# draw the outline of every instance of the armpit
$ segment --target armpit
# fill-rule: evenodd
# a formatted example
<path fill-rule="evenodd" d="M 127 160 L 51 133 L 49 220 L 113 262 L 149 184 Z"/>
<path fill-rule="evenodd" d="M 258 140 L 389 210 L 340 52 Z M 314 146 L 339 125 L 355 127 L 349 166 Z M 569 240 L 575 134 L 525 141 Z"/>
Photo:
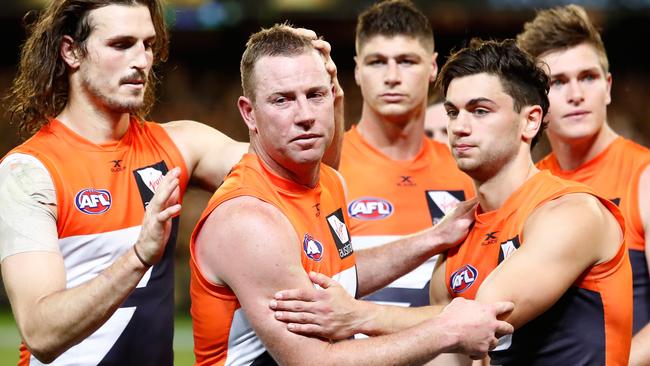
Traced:
<path fill-rule="evenodd" d="M 0 165 L 0 261 L 8 256 L 22 252 L 39 251 L 59 252 L 57 228 L 56 223 L 57 207 L 56 192 L 51 178 L 46 168 L 34 157 L 22 154 L 11 154 Z"/>

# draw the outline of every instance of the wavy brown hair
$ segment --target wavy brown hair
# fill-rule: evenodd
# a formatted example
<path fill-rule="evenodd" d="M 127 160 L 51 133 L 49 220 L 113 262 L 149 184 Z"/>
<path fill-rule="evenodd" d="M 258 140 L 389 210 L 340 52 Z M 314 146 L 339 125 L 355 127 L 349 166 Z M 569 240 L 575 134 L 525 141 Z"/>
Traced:
<path fill-rule="evenodd" d="M 111 5 L 120 5 L 133 6 L 140 5 L 148 7 L 156 34 L 156 41 L 154 45 L 154 66 L 159 62 L 166 61 L 168 54 L 168 33 L 165 25 L 162 0 L 53 0 L 48 7 L 41 11 L 36 20 L 27 26 L 29 35 L 22 47 L 18 72 L 5 99 L 12 122 L 18 124 L 21 136 L 30 136 L 62 111 L 68 101 L 68 91 L 69 87 L 66 64 L 60 55 L 60 46 L 64 36 L 70 36 L 82 57 L 86 55 L 86 42 L 92 30 L 92 25 L 89 20 L 89 14 L 92 10 Z M 148 114 L 155 100 L 155 86 L 158 80 L 152 67 L 148 79 L 143 106 L 134 114 L 141 118 Z M 28 14 L 26 19 L 32 15 Z"/>

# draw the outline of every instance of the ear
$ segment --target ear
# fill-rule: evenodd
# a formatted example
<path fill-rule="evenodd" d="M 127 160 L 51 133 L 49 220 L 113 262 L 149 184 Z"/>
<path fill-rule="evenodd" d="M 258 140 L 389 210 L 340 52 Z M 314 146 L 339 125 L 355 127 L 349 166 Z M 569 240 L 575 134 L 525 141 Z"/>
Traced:
<path fill-rule="evenodd" d="M 531 141 L 537 134 L 542 124 L 542 116 L 543 112 L 541 106 L 537 105 L 524 107 L 522 111 L 523 123 L 522 137 L 527 141 Z"/>
<path fill-rule="evenodd" d="M 355 81 L 357 86 L 360 86 L 360 77 L 359 72 L 360 74 L 359 65 L 359 61 L 360 63 L 359 56 L 354 56 L 355 66 L 354 73 Z"/>
<path fill-rule="evenodd" d="M 237 103 L 239 111 L 244 121 L 248 128 L 251 133 L 257 133 L 257 129 L 255 117 L 254 115 L 253 104 L 249 99 L 243 96 L 240 96 Z"/>
<path fill-rule="evenodd" d="M 437 76 L 438 71 L 437 58 L 438 54 L 437 52 L 433 52 L 432 57 L 432 66 L 431 73 L 429 77 L 429 81 L 430 83 L 434 82 Z"/>
<path fill-rule="evenodd" d="M 609 105 L 611 102 L 611 92 L 612 80 L 612 76 L 609 72 L 606 74 L 607 90 L 606 105 Z"/>
<path fill-rule="evenodd" d="M 71 68 L 74 69 L 78 68 L 80 64 L 80 60 L 79 51 L 74 40 L 69 35 L 64 35 L 61 41 L 60 50 L 60 54 L 65 63 Z"/>

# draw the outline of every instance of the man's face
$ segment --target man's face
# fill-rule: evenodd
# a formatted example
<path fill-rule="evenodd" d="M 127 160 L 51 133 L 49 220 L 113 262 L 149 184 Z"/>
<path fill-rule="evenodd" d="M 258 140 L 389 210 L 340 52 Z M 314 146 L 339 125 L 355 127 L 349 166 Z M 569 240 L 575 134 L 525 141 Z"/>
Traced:
<path fill-rule="evenodd" d="M 110 5 L 90 11 L 89 18 L 92 30 L 87 40 L 87 54 L 81 61 L 78 68 L 82 90 L 100 109 L 107 109 L 113 112 L 124 113 L 137 111 L 143 104 L 147 79 L 153 62 L 153 55 L 152 46 L 155 40 L 155 31 L 148 8 L 144 6 Z"/>
<path fill-rule="evenodd" d="M 604 72 L 599 61 L 598 55 L 593 46 L 584 43 L 571 48 L 549 52 L 540 56 L 539 59 L 547 64 L 550 70 L 550 75 L 551 82 L 549 94 L 550 107 L 547 117 L 549 121 L 548 130 L 549 138 L 562 140 L 568 142 L 590 139 L 598 133 L 606 121 L 606 109 L 610 101 L 611 75 Z"/>
<path fill-rule="evenodd" d="M 332 139 L 334 127 L 333 100 L 331 78 L 326 70 L 321 56 L 314 50 L 309 50 L 297 56 L 265 56 L 257 61 L 254 68 L 255 92 L 252 115 L 254 119 L 256 134 L 251 137 L 256 138 L 263 150 L 277 163 L 288 169 L 306 164 L 319 162 Z"/>
<path fill-rule="evenodd" d="M 452 153 L 460 169 L 478 181 L 484 181 L 495 175 L 506 165 L 515 158 L 522 143 L 520 127 L 520 122 L 524 112 L 518 113 L 513 109 L 513 99 L 504 91 L 498 76 L 482 73 L 453 79 L 449 85 L 446 96 L 445 108 L 449 117 L 449 137 Z"/>
<path fill-rule="evenodd" d="M 426 111 L 424 127 L 425 133 L 428 137 L 436 141 L 446 144 L 449 142 L 447 129 L 448 121 L 448 117 L 445 109 L 443 103 L 437 103 L 427 107 Z"/>
<path fill-rule="evenodd" d="M 421 42 L 415 38 L 406 36 L 387 37 L 379 35 L 370 38 L 366 43 L 362 45 L 356 58 L 355 79 L 361 90 L 364 100 L 364 104 L 380 116 L 390 119 L 403 119 L 418 111 L 421 113 L 426 104 L 429 83 L 434 80 L 437 70 L 433 53 L 427 50 Z"/>

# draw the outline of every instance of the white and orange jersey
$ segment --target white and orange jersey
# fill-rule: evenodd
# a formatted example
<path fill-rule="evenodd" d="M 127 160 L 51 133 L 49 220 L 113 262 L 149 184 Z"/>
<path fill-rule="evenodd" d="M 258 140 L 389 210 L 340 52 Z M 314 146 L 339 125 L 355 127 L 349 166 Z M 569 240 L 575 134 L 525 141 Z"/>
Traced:
<path fill-rule="evenodd" d="M 289 220 L 296 233 L 295 250 L 301 252 L 301 263 L 307 273 L 312 271 L 324 274 L 335 279 L 352 295 L 356 294 L 357 282 L 355 258 L 346 224 L 348 218 L 345 212 L 345 198 L 339 175 L 329 167 L 321 164 L 319 185 L 311 189 L 280 177 L 267 169 L 256 155 L 247 154 L 235 167 L 211 199 L 193 233 L 190 245 L 191 258 L 190 263 L 191 275 L 190 292 L 192 300 L 191 311 L 193 322 L 196 364 L 201 366 L 208 365 L 258 365 L 275 364 L 248 321 L 234 292 L 228 287 L 212 283 L 201 274 L 195 259 L 195 239 L 206 219 L 215 208 L 225 201 L 236 197 L 247 196 L 255 197 L 277 207 Z M 276 253 L 266 253 L 260 257 L 260 262 L 264 261 L 264 256 L 277 255 Z"/>
<path fill-rule="evenodd" d="M 134 245 L 140 232 L 145 207 L 151 199 L 166 172 L 176 166 L 181 168 L 180 188 L 182 196 L 188 182 L 188 174 L 182 155 L 163 128 L 155 123 L 143 122 L 132 119 L 128 130 L 119 142 L 104 144 L 94 144 L 74 132 L 57 120 L 53 120 L 30 139 L 10 152 L 3 160 L 9 163 L 14 159 L 36 159 L 47 171 L 53 182 L 57 198 L 57 225 L 59 248 L 64 260 L 67 288 L 78 286 L 94 278 Z M 51 365 L 173 365 L 173 353 L 172 349 L 174 296 L 173 255 L 178 228 L 178 218 L 175 218 L 171 235 L 162 260 L 148 270 L 133 292 L 107 322 L 87 338 L 58 357 Z M 19 365 L 41 365 L 22 344 Z"/>
<path fill-rule="evenodd" d="M 347 210 L 350 217 L 350 229 L 355 250 L 377 246 L 429 227 L 438 222 L 444 215 L 461 201 L 474 196 L 473 182 L 468 176 L 459 170 L 447 146 L 422 136 L 422 149 L 413 160 L 400 161 L 392 160 L 363 139 L 354 125 L 349 131 L 345 133 L 339 170 L 345 179 L 348 192 L 348 201 Z M 379 302 L 410 306 L 423 306 L 429 304 L 429 283 L 435 262 L 434 257 L 403 277 L 395 281 L 385 288 L 367 297 L 367 299 Z"/>

